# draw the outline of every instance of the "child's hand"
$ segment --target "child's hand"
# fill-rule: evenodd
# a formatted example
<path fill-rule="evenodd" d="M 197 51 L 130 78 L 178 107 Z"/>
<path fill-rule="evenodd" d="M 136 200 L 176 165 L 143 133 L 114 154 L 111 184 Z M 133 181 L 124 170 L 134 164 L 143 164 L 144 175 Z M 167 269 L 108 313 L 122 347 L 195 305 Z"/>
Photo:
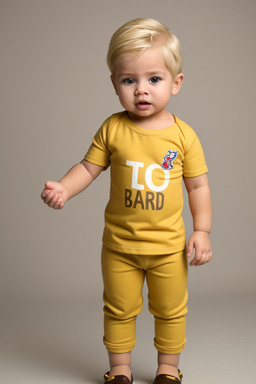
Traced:
<path fill-rule="evenodd" d="M 187 252 L 187 257 L 191 257 L 193 254 L 193 249 L 195 249 L 195 253 L 193 258 L 189 265 L 192 266 L 199 266 L 209 262 L 211 260 L 212 256 L 212 252 L 211 245 L 208 233 L 207 232 L 199 231 L 195 231 L 191 236 L 188 241 Z"/>
<path fill-rule="evenodd" d="M 53 181 L 49 181 L 45 183 L 45 187 L 41 195 L 41 197 L 45 204 L 55 209 L 59 209 L 63 208 L 65 203 L 68 199 L 68 191 L 66 187 L 62 184 L 58 182 Z"/>

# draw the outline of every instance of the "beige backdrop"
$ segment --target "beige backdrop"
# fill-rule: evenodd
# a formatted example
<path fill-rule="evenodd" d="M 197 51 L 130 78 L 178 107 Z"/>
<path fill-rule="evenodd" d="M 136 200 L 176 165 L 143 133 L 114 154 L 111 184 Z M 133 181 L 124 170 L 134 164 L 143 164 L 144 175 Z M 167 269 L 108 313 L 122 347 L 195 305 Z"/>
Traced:
<path fill-rule="evenodd" d="M 214 259 L 208 266 L 190 269 L 189 284 L 191 295 L 256 294 L 255 271 L 255 162 L 254 151 L 256 135 L 255 130 L 255 70 L 256 2 L 252 0 L 196 0 L 192 1 L 152 0 L 93 0 L 0 0 L 1 54 L 1 112 L 1 162 L 1 235 L 0 300 L 30 300 L 81 299 L 101 295 L 100 251 L 104 212 L 109 190 L 108 171 L 102 175 L 89 189 L 69 203 L 62 211 L 54 211 L 44 206 L 39 197 L 45 180 L 59 178 L 76 162 L 81 160 L 88 147 L 95 132 L 106 117 L 121 109 L 111 84 L 105 58 L 110 37 L 117 27 L 135 17 L 154 17 L 167 25 L 180 39 L 183 48 L 185 80 L 180 94 L 171 101 L 169 110 L 188 122 L 197 132 L 205 150 L 213 196 L 214 220 L 212 235 Z M 191 221 L 186 203 L 184 214 L 189 234 L 191 230 Z"/>

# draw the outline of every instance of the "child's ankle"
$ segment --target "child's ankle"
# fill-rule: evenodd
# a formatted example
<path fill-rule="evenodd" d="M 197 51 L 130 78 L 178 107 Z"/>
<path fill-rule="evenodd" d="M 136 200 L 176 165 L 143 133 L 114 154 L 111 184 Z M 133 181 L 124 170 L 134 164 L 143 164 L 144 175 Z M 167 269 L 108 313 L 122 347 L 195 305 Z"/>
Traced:
<path fill-rule="evenodd" d="M 131 352 L 123 353 L 115 353 L 109 352 L 109 354 L 110 376 L 125 375 L 130 381 L 131 379 L 131 368 L 130 370 L 131 362 Z"/>
<path fill-rule="evenodd" d="M 119 375 L 123 375 L 127 377 L 128 377 L 129 380 L 131 380 L 131 371 L 130 366 L 126 365 L 119 365 L 111 367 L 109 375 L 110 377 Z"/>
<path fill-rule="evenodd" d="M 167 375 L 171 375 L 176 377 L 179 378 L 178 370 L 177 367 L 165 364 L 160 364 L 158 367 L 158 369 L 156 375 L 164 374 Z"/>

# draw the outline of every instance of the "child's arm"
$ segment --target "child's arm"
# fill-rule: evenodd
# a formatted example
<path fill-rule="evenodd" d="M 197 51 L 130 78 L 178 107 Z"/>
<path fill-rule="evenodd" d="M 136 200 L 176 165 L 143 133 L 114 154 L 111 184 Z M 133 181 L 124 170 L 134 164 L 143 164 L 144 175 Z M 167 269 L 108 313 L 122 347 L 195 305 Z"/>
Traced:
<path fill-rule="evenodd" d="M 81 192 L 88 187 L 95 178 L 100 174 L 103 169 L 103 167 L 90 163 L 85 160 L 82 160 L 81 163 L 74 165 L 62 179 L 57 182 L 53 181 L 49 181 L 45 183 L 45 187 L 41 195 L 41 197 L 46 204 L 50 207 L 56 209 L 60 209 L 64 207 L 65 202 Z"/>
<path fill-rule="evenodd" d="M 184 177 L 185 186 L 188 192 L 188 196 L 190 208 L 193 219 L 194 232 L 189 239 L 187 250 L 187 257 L 191 257 L 193 253 L 193 249 L 195 248 L 195 254 L 193 259 L 190 263 L 191 266 L 195 265 L 196 266 L 202 265 L 210 261 L 212 256 L 211 244 L 210 242 L 209 235 L 211 230 L 212 216 L 212 207 L 211 196 L 207 174 L 205 174 L 197 177 L 189 178 Z"/>

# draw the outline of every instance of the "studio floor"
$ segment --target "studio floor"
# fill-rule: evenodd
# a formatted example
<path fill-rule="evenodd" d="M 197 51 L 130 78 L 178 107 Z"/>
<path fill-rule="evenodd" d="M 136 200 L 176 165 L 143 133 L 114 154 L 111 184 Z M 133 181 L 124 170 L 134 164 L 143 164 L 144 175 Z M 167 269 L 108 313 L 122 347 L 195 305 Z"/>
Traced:
<path fill-rule="evenodd" d="M 107 356 L 105 348 L 102 344 L 102 305 L 100 301 L 90 300 L 86 302 L 48 302 L 2 303 L 0 309 L 1 313 L 0 320 L 0 384 L 86 384 L 91 383 L 99 384 L 103 383 L 103 375 L 107 369 Z M 255 297 L 233 297 L 191 297 L 189 301 L 189 311 L 187 325 L 187 344 L 180 361 L 180 368 L 184 374 L 183 384 L 228 384 L 255 383 L 256 330 L 255 332 L 256 315 Z M 133 360 L 132 369 L 136 384 L 150 384 L 153 380 L 156 368 L 156 352 L 153 346 L 153 320 L 147 309 L 147 304 L 145 299 L 144 309 L 137 322 L 137 344 L 133 353 Z"/>

